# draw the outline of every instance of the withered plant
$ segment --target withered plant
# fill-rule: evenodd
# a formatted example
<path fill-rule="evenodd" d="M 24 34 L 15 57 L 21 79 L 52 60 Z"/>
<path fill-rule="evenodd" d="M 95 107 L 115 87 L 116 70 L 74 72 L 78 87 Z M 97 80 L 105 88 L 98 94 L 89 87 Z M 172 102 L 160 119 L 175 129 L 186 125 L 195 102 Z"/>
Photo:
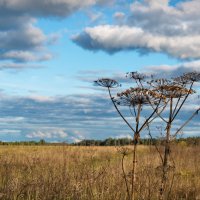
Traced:
<path fill-rule="evenodd" d="M 172 127 L 175 120 L 182 108 L 184 108 L 185 103 L 189 96 L 195 93 L 195 90 L 193 90 L 194 83 L 200 81 L 200 73 L 196 72 L 189 72 L 191 73 L 186 73 L 181 76 L 175 78 L 169 79 L 153 79 L 148 82 L 151 87 L 151 89 L 165 98 L 166 105 L 165 108 L 165 112 L 157 113 L 158 115 L 166 125 L 164 139 L 164 153 L 161 157 L 162 163 L 162 174 L 159 200 L 168 199 L 172 185 L 167 185 L 168 175 L 169 170 L 171 167 L 176 168 L 170 165 L 170 151 L 171 153 L 170 144 L 171 140 L 175 139 L 182 129 L 197 115 L 200 108 L 194 111 L 190 117 L 174 132 L 176 133 L 172 133 Z"/>
<path fill-rule="evenodd" d="M 165 97 L 161 94 L 154 90 L 148 89 L 150 88 L 145 87 L 145 76 L 136 72 L 132 72 L 127 74 L 127 76 L 135 81 L 136 87 L 132 87 L 124 91 L 119 93 L 118 92 L 116 96 L 112 96 L 111 91 L 112 89 L 121 86 L 116 80 L 105 78 L 99 79 L 94 83 L 99 86 L 106 87 L 108 91 L 111 100 L 117 112 L 132 131 L 133 133 L 133 146 L 132 168 L 130 185 L 128 179 L 127 181 L 127 176 L 124 169 L 123 160 L 126 155 L 123 150 L 122 169 L 126 185 L 128 198 L 134 200 L 135 198 L 136 171 L 137 165 L 137 147 L 140 137 L 142 131 L 156 116 L 161 110 L 158 108 L 165 106 Z M 119 106 L 125 106 L 128 108 L 128 112 L 131 114 L 128 116 L 133 118 L 133 121 L 128 120 L 125 113 L 120 110 Z M 141 117 L 144 113 L 144 107 L 150 105 L 154 107 L 152 111 L 146 113 L 147 116 L 145 120 Z"/>
<path fill-rule="evenodd" d="M 98 85 L 107 88 L 111 100 L 117 112 L 132 131 L 133 133 L 133 154 L 132 165 L 131 182 L 130 186 L 124 169 L 123 160 L 127 153 L 126 151 L 123 151 L 122 168 L 127 190 L 128 198 L 134 200 L 135 198 L 136 171 L 137 163 L 137 144 L 138 144 L 141 132 L 146 128 L 149 130 L 150 123 L 157 117 L 161 118 L 166 125 L 164 137 L 164 150 L 163 154 L 157 149 L 162 163 L 161 184 L 159 191 L 159 200 L 168 199 L 172 185 L 167 185 L 168 176 L 168 172 L 170 168 L 170 143 L 172 139 L 176 137 L 189 122 L 198 114 L 199 108 L 181 125 L 179 129 L 172 133 L 172 127 L 174 122 L 189 96 L 196 92 L 192 89 L 195 82 L 200 81 L 200 73 L 196 72 L 186 73 L 178 77 L 170 79 L 156 79 L 152 76 L 148 78 L 148 81 L 145 80 L 145 75 L 134 72 L 129 72 L 126 77 L 133 79 L 136 86 L 119 93 L 115 96 L 112 97 L 111 90 L 120 86 L 120 84 L 115 80 L 107 78 L 103 78 L 94 82 Z M 130 116 L 134 118 L 134 123 L 130 123 L 125 114 L 120 110 L 119 106 L 127 106 Z M 146 112 L 145 120 L 143 120 L 144 116 L 144 112 L 143 111 L 145 106 L 149 106 L 152 108 L 152 112 Z"/>

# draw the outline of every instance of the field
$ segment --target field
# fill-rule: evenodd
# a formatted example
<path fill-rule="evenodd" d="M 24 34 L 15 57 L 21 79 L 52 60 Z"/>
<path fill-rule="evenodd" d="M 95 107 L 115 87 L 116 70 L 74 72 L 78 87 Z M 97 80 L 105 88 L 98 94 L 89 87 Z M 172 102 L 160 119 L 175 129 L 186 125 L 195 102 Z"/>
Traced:
<path fill-rule="evenodd" d="M 121 165 L 122 154 L 120 152 L 120 148 L 112 147 L 86 147 L 64 146 L 0 146 L 0 199 L 7 200 L 34 200 L 38 199 L 45 200 L 127 200 L 127 195 Z M 200 146 L 187 147 L 183 145 L 177 145 L 172 147 L 171 162 L 175 162 L 176 167 L 171 169 L 169 184 L 170 185 L 168 199 L 175 199 L 179 200 L 183 199 L 194 200 L 200 199 Z M 153 146 L 139 146 L 138 151 L 137 173 L 136 195 L 136 199 L 151 200 L 158 199 L 158 194 L 160 183 L 160 164 L 159 156 Z M 125 165 L 126 173 L 129 174 L 131 170 L 131 153 L 125 159 Z"/>

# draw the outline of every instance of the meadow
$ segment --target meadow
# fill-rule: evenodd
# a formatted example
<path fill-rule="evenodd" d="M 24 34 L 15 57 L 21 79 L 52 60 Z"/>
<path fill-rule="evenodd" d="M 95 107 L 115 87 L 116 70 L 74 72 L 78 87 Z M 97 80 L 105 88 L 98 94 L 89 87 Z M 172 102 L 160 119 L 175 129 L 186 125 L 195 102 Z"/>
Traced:
<path fill-rule="evenodd" d="M 61 145 L 59 146 L 11 146 L 0 146 L 0 199 L 5 200 L 124 200 L 128 199 L 122 171 L 122 154 L 123 148 L 128 148 L 130 152 L 125 158 L 124 163 L 126 174 L 130 173 L 131 169 L 131 155 L 132 147 L 105 147 L 89 146 L 81 147 Z M 169 178 L 170 188 L 168 199 L 179 200 L 185 199 L 192 200 L 200 200 L 200 146 L 172 145 L 171 164 L 175 163 L 175 168 L 171 166 Z M 158 153 L 153 146 L 144 146 L 140 145 L 138 148 L 138 156 L 136 184 L 135 191 L 137 200 L 154 200 L 158 199 L 158 194 L 160 183 L 160 167 L 161 165 Z"/>

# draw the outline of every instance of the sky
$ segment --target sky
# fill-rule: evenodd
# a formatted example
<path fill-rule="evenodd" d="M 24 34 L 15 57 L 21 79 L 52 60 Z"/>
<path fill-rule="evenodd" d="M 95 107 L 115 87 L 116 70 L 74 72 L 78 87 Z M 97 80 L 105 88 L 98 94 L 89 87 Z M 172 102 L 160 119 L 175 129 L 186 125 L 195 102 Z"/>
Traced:
<path fill-rule="evenodd" d="M 94 80 L 104 77 L 113 77 L 122 81 L 125 76 L 126 72 L 133 71 L 158 73 L 169 77 L 191 71 L 200 71 L 200 15 L 199 10 L 200 4 L 199 0 L 117 0 L 48 0 L 44 1 L 36 0 L 0 0 L 0 97 L 0 141 L 7 141 L 37 140 L 44 139 L 50 142 L 74 142 L 86 139 L 104 139 L 110 137 L 130 137 L 132 134 L 117 114 L 108 98 L 106 91 L 93 85 Z M 199 104 L 198 98 L 191 98 L 190 103 L 185 108 L 175 124 L 176 129 L 188 113 L 192 113 Z M 184 130 L 184 136 L 200 136 L 198 129 L 200 124 L 198 116 Z M 159 123 L 159 119 L 154 126 L 155 128 Z M 145 133 L 141 136 L 145 137 Z"/>

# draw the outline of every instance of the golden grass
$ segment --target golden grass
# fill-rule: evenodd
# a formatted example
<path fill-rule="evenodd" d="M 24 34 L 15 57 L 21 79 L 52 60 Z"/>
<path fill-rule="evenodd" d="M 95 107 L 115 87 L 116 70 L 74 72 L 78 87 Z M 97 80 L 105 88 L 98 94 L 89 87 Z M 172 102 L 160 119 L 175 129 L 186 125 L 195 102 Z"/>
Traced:
<path fill-rule="evenodd" d="M 127 200 L 126 190 L 121 167 L 121 155 L 115 147 L 84 147 L 62 146 L 0 146 L 0 199 L 7 200 L 83 200 Z M 179 200 L 183 199 L 194 200 L 200 199 L 200 147 L 188 147 L 174 146 L 172 152 L 173 159 L 176 165 L 176 169 L 171 169 L 169 183 L 173 183 L 168 199 L 175 199 Z M 136 190 L 136 199 L 153 200 L 158 198 L 158 193 L 160 185 L 160 170 L 159 166 L 161 165 L 158 154 L 153 147 L 139 146 L 138 151 L 137 181 Z M 125 158 L 125 165 L 127 176 L 131 171 L 131 154 Z"/>

